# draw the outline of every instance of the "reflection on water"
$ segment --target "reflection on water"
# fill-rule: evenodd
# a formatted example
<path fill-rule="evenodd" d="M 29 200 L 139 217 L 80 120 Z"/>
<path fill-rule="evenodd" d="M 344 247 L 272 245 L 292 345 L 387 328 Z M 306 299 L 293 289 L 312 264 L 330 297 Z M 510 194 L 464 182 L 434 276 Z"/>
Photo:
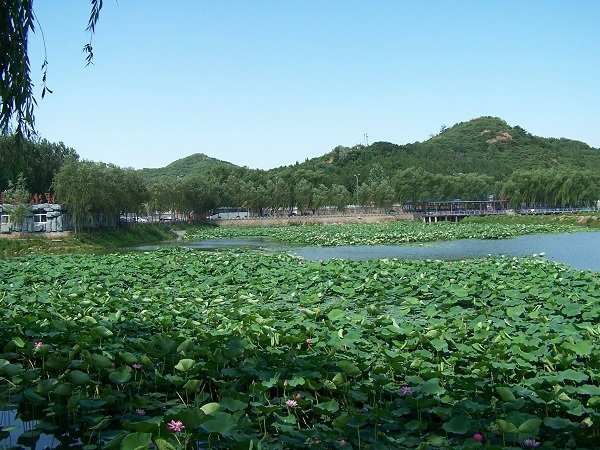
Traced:
<path fill-rule="evenodd" d="M 356 260 L 391 258 L 415 260 L 433 259 L 444 260 L 457 260 L 501 255 L 520 256 L 544 253 L 547 259 L 557 262 L 567 264 L 574 268 L 584 270 L 600 271 L 600 232 L 579 232 L 575 233 L 549 234 L 519 236 L 511 239 L 483 240 L 471 239 L 397 245 L 318 247 L 284 244 L 258 238 L 214 239 L 191 242 L 181 242 L 124 249 L 130 251 L 152 251 L 167 245 L 179 245 L 200 250 L 214 250 L 228 248 L 264 249 L 276 252 L 283 251 L 293 253 L 311 260 L 329 259 L 334 258 Z"/>

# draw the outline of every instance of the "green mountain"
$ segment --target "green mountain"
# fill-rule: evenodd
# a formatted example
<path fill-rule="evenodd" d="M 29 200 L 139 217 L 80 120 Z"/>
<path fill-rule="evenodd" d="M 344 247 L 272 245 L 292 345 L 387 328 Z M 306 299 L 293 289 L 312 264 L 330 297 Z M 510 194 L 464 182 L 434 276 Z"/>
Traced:
<path fill-rule="evenodd" d="M 339 184 L 353 192 L 359 174 L 360 183 L 365 182 L 375 164 L 390 178 L 410 169 L 421 169 L 430 174 L 445 176 L 468 174 L 488 177 L 492 180 L 503 182 L 515 172 L 523 171 L 552 170 L 597 171 L 600 166 L 600 149 L 594 148 L 580 141 L 534 136 L 519 126 L 510 126 L 501 118 L 486 116 L 455 124 L 451 127 L 442 127 L 440 133 L 424 141 L 400 145 L 388 142 L 376 142 L 368 146 L 358 145 L 351 147 L 339 146 L 319 157 L 308 159 L 304 162 L 265 171 L 245 168 L 201 154 L 195 154 L 176 161 L 161 169 L 141 169 L 145 181 L 152 181 L 160 177 L 175 178 L 184 178 L 190 175 L 214 174 L 220 182 L 234 173 L 236 177 L 258 179 L 278 177 L 296 182 L 302 179 L 309 180 L 313 186 Z"/>
<path fill-rule="evenodd" d="M 490 176 L 496 180 L 500 180 L 518 170 L 565 168 L 577 170 L 596 170 L 600 165 L 600 150 L 576 140 L 537 137 L 532 135 L 519 126 L 510 126 L 503 119 L 492 117 L 482 117 L 445 128 L 438 134 L 425 141 L 402 145 L 385 142 L 376 142 L 367 147 L 361 145 L 350 148 L 339 146 L 322 157 L 312 159 L 303 163 L 312 167 L 327 163 L 333 172 L 364 173 L 364 169 L 378 162 L 389 175 L 408 168 L 421 168 L 431 173 L 447 175 L 462 173 L 474 173 Z"/>
<path fill-rule="evenodd" d="M 195 174 L 199 174 L 221 168 L 234 168 L 239 167 L 233 164 L 213 158 L 201 153 L 197 153 L 175 161 L 163 168 L 145 168 L 138 171 L 145 181 L 150 182 L 162 177 L 173 178 L 184 178 Z"/>

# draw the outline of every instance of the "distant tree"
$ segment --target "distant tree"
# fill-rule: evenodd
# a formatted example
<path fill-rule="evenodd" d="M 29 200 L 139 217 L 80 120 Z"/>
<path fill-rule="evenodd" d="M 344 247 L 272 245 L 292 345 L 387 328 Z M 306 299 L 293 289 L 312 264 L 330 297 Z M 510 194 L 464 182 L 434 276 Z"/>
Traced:
<path fill-rule="evenodd" d="M 220 206 L 220 197 L 219 184 L 214 176 L 210 175 L 206 176 L 196 175 L 183 180 L 182 186 L 183 196 L 183 203 L 180 208 L 188 212 L 193 212 L 196 217 L 203 217 L 209 214 L 214 209 Z"/>
<path fill-rule="evenodd" d="M 349 191 L 345 188 L 347 187 L 337 184 L 331 186 L 329 195 L 330 201 L 331 206 L 335 206 L 338 211 L 342 212 L 346 210 L 346 208 L 349 203 L 351 195 Z"/>
<path fill-rule="evenodd" d="M 73 158 L 65 162 L 55 177 L 54 184 L 55 194 L 59 201 L 66 203 L 75 230 L 79 231 L 87 225 L 95 224 L 101 226 L 115 226 L 118 222 L 120 214 L 124 212 L 137 212 L 149 198 L 140 174 L 132 169 L 122 169 L 114 165 L 89 161 L 78 161 Z"/>
<path fill-rule="evenodd" d="M 26 187 L 30 193 L 42 194 L 46 192 L 53 192 L 51 187 L 53 178 L 66 158 L 78 158 L 77 152 L 61 143 L 55 144 L 43 139 L 25 139 L 19 140 L 15 135 L 9 136 L 0 136 L 0 190 L 5 189 L 9 181 L 16 182 L 19 174 L 23 174 L 27 183 Z"/>
<path fill-rule="evenodd" d="M 16 231 L 21 231 L 25 220 L 32 214 L 28 206 L 29 200 L 29 193 L 26 187 L 26 181 L 23 174 L 19 174 L 16 183 L 10 180 L 8 188 L 5 192 L 5 201 L 10 217 L 10 221 L 15 227 Z"/>
<path fill-rule="evenodd" d="M 302 212 L 310 210 L 311 208 L 313 192 L 313 186 L 308 180 L 302 179 L 296 184 L 295 189 L 295 193 L 296 203 Z"/>
<path fill-rule="evenodd" d="M 274 212 L 281 208 L 287 208 L 291 206 L 290 187 L 280 176 L 276 176 L 267 182 L 266 189 L 267 197 L 270 207 Z"/>
<path fill-rule="evenodd" d="M 255 214 L 260 215 L 268 208 L 271 206 L 266 187 L 261 183 L 250 181 L 247 182 L 246 204 L 248 208 L 255 212 Z"/>

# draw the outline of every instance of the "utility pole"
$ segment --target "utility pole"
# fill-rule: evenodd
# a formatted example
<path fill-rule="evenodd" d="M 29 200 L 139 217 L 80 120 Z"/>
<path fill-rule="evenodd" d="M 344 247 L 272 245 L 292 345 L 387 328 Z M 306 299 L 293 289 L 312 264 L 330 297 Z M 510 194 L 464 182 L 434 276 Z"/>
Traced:
<path fill-rule="evenodd" d="M 360 174 L 355 174 L 356 182 L 356 205 L 357 207 L 359 202 L 358 198 L 359 180 L 359 178 Z"/>

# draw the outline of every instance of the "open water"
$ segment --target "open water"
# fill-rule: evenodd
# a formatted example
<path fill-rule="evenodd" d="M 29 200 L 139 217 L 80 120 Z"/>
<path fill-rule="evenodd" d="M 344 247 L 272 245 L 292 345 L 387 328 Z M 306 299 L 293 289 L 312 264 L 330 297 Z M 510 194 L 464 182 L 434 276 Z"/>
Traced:
<path fill-rule="evenodd" d="M 199 241 L 179 242 L 181 246 L 207 251 L 226 248 L 261 248 L 272 251 L 284 251 L 296 254 L 310 260 L 340 259 L 359 260 L 390 258 L 417 260 L 455 260 L 504 255 L 517 257 L 543 253 L 547 259 L 566 264 L 576 269 L 600 272 L 600 231 L 570 233 L 530 235 L 520 236 L 508 239 L 488 240 L 471 239 L 397 245 L 321 247 L 303 246 L 296 246 L 274 242 L 264 239 L 215 239 Z M 159 248 L 159 245 L 134 247 L 127 250 L 149 251 Z"/>

